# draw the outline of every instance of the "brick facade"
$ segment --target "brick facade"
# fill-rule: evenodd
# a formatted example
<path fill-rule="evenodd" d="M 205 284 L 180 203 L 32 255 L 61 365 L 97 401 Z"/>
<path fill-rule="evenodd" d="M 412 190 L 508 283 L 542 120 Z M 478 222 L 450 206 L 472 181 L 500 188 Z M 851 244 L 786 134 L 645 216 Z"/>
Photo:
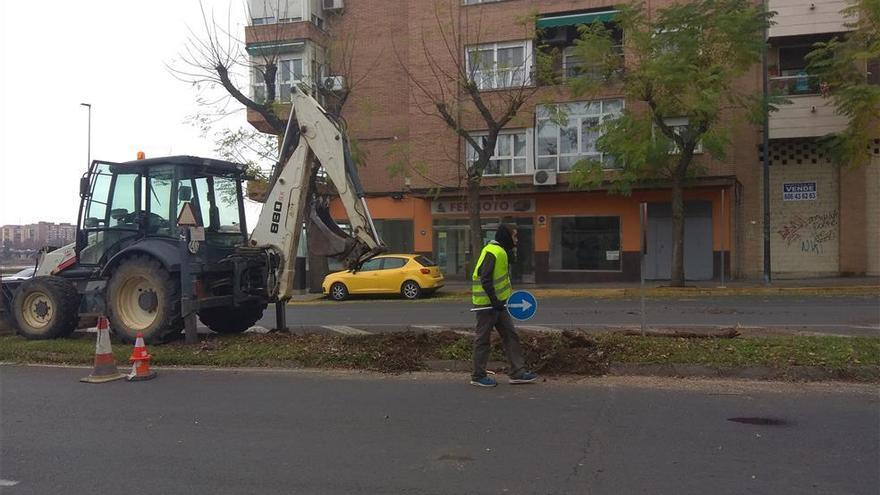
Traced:
<path fill-rule="evenodd" d="M 459 1 L 397 0 L 362 0 L 346 2 L 344 13 L 326 15 L 324 27 L 331 41 L 354 35 L 357 41 L 350 62 L 330 59 L 329 74 L 345 73 L 352 80 L 358 80 L 343 111 L 348 129 L 366 155 L 366 166 L 360 170 L 361 178 L 375 205 L 393 195 L 430 206 L 431 198 L 439 191 L 445 196 L 463 197 L 462 164 L 465 158 L 465 144 L 435 115 L 416 84 L 412 83 L 406 72 L 426 87 L 437 88 L 437 70 L 456 71 L 455 56 L 462 57 L 467 44 L 528 40 L 535 38 L 535 26 L 521 23 L 525 16 L 609 8 L 614 4 L 604 0 L 510 0 L 466 6 Z M 840 172 L 828 164 L 801 166 L 775 164 L 771 176 L 771 245 L 774 271 L 792 276 L 877 273 L 880 263 L 877 258 L 878 166 L 854 173 Z M 698 159 L 706 173 L 692 185 L 713 202 L 713 257 L 724 250 L 731 275 L 741 278 L 759 278 L 763 267 L 763 219 L 761 158 L 759 151 L 762 129 L 746 122 L 740 112 L 730 112 L 722 117 L 732 141 L 725 159 L 717 162 L 702 154 Z M 569 197 L 568 214 L 596 210 L 618 211 L 622 222 L 633 222 L 631 208 L 638 200 L 606 194 L 570 193 L 567 174 L 560 173 L 558 186 L 532 186 L 532 175 L 506 176 L 504 193 L 495 189 L 502 180 L 484 177 L 485 196 L 530 195 L 541 205 L 541 198 Z M 540 86 L 507 127 L 511 129 L 534 129 L 537 105 L 587 99 L 573 97 L 566 86 Z M 822 229 L 808 246 L 804 231 L 797 242 L 779 235 L 795 219 L 834 222 L 833 228 Z M 821 192 L 816 201 L 791 202 L 782 200 L 782 183 L 815 180 Z M 425 226 L 432 218 L 414 215 L 416 244 L 423 252 L 437 251 Z M 740 92 L 759 94 L 762 88 L 761 66 L 756 66 L 737 82 Z M 553 248 L 534 216 L 536 230 L 535 261 L 543 260 Z M 469 131 L 482 129 L 474 110 L 466 103 L 456 110 Z M 646 1 L 648 12 L 674 2 L 670 0 Z M 651 191 L 653 201 L 668 201 L 668 189 Z M 500 90 L 483 93 L 490 105 L 504 96 Z M 572 275 L 563 278 L 575 280 L 600 280 L 608 276 Z M 586 204 L 590 201 L 611 205 L 630 203 L 618 210 Z M 622 97 L 619 88 L 608 87 L 603 97 Z M 299 27 L 296 35 L 316 38 L 311 28 Z M 631 236 L 634 227 L 629 223 L 621 228 L 624 236 Z M 248 120 L 260 128 L 259 116 L 249 112 Z M 728 210 L 719 209 L 723 189 Z M 433 70 L 426 57 L 426 51 L 437 65 Z M 567 214 L 553 206 L 551 214 Z M 631 247 L 633 240 L 628 237 L 621 242 Z M 720 260 L 716 259 L 715 275 L 719 272 Z M 841 242 L 845 237 L 859 242 Z"/>

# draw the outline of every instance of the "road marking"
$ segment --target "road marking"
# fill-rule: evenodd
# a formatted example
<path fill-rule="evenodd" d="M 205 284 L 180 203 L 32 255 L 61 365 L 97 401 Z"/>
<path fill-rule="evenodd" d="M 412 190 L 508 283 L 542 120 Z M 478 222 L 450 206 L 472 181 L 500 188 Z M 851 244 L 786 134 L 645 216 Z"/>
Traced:
<path fill-rule="evenodd" d="M 0 487 L 11 487 L 16 485 L 20 483 L 17 481 L 0 479 Z"/>
<path fill-rule="evenodd" d="M 371 333 L 364 330 L 359 329 L 348 326 L 338 325 L 329 325 L 321 327 L 330 330 L 334 332 L 346 335 L 371 335 Z"/>
<path fill-rule="evenodd" d="M 534 325 L 516 325 L 520 329 L 537 332 L 552 333 L 561 333 L 562 330 L 546 326 Z"/>

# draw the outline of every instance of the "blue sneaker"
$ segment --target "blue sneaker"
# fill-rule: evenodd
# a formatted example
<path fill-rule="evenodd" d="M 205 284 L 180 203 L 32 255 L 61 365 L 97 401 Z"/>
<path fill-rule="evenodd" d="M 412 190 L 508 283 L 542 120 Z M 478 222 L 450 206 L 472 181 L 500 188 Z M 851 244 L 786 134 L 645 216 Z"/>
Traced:
<path fill-rule="evenodd" d="M 478 379 L 471 379 L 470 384 L 475 386 L 484 387 L 493 387 L 497 386 L 497 382 L 493 379 L 487 376 L 484 376 Z"/>
<path fill-rule="evenodd" d="M 535 382 L 539 376 L 537 374 L 532 372 L 527 371 L 523 371 L 509 378 L 509 383 L 514 384 L 522 384 Z"/>

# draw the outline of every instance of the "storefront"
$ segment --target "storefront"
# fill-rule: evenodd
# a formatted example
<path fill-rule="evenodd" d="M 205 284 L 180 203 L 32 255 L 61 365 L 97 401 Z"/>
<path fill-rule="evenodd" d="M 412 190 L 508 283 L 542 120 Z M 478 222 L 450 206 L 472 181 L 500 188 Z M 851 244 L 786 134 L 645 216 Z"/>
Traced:
<path fill-rule="evenodd" d="M 669 279 L 671 271 L 671 211 L 668 191 L 653 191 L 637 191 L 628 196 L 607 194 L 603 192 L 560 192 L 489 196 L 483 198 L 480 205 L 484 244 L 493 238 L 498 224 L 503 221 L 516 224 L 519 232 L 517 259 L 512 266 L 513 280 L 520 283 L 573 283 L 638 281 L 640 271 L 640 236 L 639 203 L 649 203 L 646 231 L 646 278 L 660 280 Z M 412 236 L 412 251 L 432 257 L 448 278 L 463 280 L 470 277 L 469 231 L 466 200 L 460 197 L 423 198 L 410 196 L 396 201 L 384 197 L 367 199 L 370 210 L 385 238 L 405 248 L 407 236 Z M 726 274 L 730 273 L 730 249 L 733 230 L 730 208 L 731 185 L 689 189 L 685 194 L 686 213 L 685 228 L 685 277 L 691 280 L 706 280 L 720 277 L 722 258 Z M 342 218 L 341 209 L 333 209 L 334 217 Z"/>
<path fill-rule="evenodd" d="M 465 279 L 470 277 L 472 268 L 466 262 L 469 256 L 469 231 L 466 200 L 456 198 L 432 200 L 431 207 L 434 237 L 433 241 L 433 257 L 447 277 Z M 492 240 L 500 222 L 506 221 L 517 225 L 519 243 L 515 259 L 511 266 L 513 282 L 531 283 L 535 281 L 534 262 L 534 233 L 533 216 L 535 209 L 535 200 L 531 198 L 488 198 L 481 202 L 481 216 L 483 245 Z"/>

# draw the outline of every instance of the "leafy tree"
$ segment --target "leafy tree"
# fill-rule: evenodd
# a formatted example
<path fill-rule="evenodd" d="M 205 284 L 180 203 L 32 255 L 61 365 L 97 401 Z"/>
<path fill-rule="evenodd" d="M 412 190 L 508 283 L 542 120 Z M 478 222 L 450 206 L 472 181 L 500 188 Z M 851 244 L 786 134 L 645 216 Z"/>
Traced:
<path fill-rule="evenodd" d="M 880 3 L 876 0 L 851 0 L 849 5 L 842 13 L 851 20 L 847 25 L 852 30 L 827 42 L 815 44 L 813 51 L 808 55 L 808 71 L 818 77 L 823 86 L 823 91 L 830 95 L 839 112 L 847 117 L 848 125 L 843 131 L 824 137 L 823 142 L 827 147 L 833 160 L 839 165 L 860 166 L 871 161 L 870 141 L 879 137 L 878 126 L 880 119 Z"/>
<path fill-rule="evenodd" d="M 730 110 L 747 109 L 759 114 L 764 102 L 758 95 L 743 93 L 737 88 L 737 80 L 756 66 L 765 47 L 764 33 L 772 17 L 760 5 L 748 0 L 696 0 L 659 9 L 649 13 L 641 2 L 621 6 L 617 22 L 625 35 L 624 58 L 614 47 L 613 32 L 601 23 L 581 26 L 574 53 L 588 69 L 571 81 L 573 93 L 580 95 L 598 95 L 608 90 L 609 85 L 619 85 L 628 102 L 635 103 L 624 110 L 620 117 L 600 124 L 597 149 L 614 157 L 613 164 L 584 160 L 573 167 L 571 185 L 577 188 L 594 188 L 604 185 L 614 191 L 628 193 L 634 184 L 653 181 L 671 186 L 673 244 L 671 285 L 684 286 L 684 213 L 683 190 L 689 179 L 703 171 L 703 164 L 694 159 L 699 146 L 713 158 L 723 159 L 729 140 L 731 122 L 724 114 Z"/>

